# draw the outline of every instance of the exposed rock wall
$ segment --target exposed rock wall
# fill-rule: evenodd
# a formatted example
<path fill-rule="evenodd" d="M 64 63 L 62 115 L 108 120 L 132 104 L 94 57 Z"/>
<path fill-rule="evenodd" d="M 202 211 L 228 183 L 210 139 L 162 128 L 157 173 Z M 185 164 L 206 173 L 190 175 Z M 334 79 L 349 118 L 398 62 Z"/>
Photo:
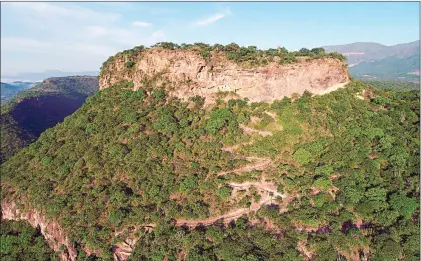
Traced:
<path fill-rule="evenodd" d="M 60 259 L 63 261 L 75 261 L 78 255 L 78 253 L 66 236 L 64 231 L 57 222 L 47 220 L 43 214 L 35 210 L 32 210 L 28 212 L 24 212 L 19 209 L 13 201 L 2 200 L 1 205 L 1 209 L 2 219 L 18 221 L 25 221 L 35 228 L 39 227 L 42 234 L 47 241 L 50 247 L 56 252 L 60 253 Z M 133 233 L 123 241 L 118 243 L 112 247 L 113 256 L 113 260 L 118 261 L 124 261 L 128 258 L 135 247 L 138 238 L 132 235 Z M 97 250 L 92 250 L 85 247 L 82 250 L 88 255 L 94 254 L 100 256 L 101 252 Z M 148 225 L 140 227 L 146 227 L 146 231 L 155 225 Z"/>
<path fill-rule="evenodd" d="M 11 201 L 3 200 L 1 204 L 2 218 L 3 219 L 19 221 L 20 220 L 26 221 L 35 228 L 39 227 L 41 232 L 46 239 L 51 248 L 56 252 L 60 252 L 60 248 L 64 247 L 65 251 L 61 251 L 60 258 L 65 261 L 75 261 L 77 256 L 77 251 L 73 248 L 71 244 L 57 222 L 51 222 L 46 220 L 44 216 L 36 210 L 32 210 L 25 213 L 18 209 L 15 203 Z"/>
<path fill-rule="evenodd" d="M 177 97 L 184 98 L 199 95 L 209 98 L 219 91 L 232 91 L 241 97 L 245 97 L 254 102 L 270 102 L 277 99 L 281 99 L 286 96 L 290 96 L 294 93 L 302 94 L 307 90 L 314 94 L 324 94 L 344 86 L 350 80 L 345 62 L 332 58 L 302 60 L 301 62 L 292 64 L 280 65 L 276 58 L 266 66 L 248 69 L 244 69 L 239 65 L 226 59 L 224 53 L 212 53 L 212 61 L 207 61 L 196 52 L 183 50 L 168 50 L 160 48 L 152 48 L 134 60 L 136 63 L 132 69 L 125 68 L 125 64 L 128 58 L 123 56 L 115 57 L 114 61 L 105 64 L 99 79 L 100 90 L 105 88 L 123 79 L 133 81 L 135 90 L 141 86 L 144 79 L 160 73 L 163 80 L 175 86 L 170 92 Z"/>

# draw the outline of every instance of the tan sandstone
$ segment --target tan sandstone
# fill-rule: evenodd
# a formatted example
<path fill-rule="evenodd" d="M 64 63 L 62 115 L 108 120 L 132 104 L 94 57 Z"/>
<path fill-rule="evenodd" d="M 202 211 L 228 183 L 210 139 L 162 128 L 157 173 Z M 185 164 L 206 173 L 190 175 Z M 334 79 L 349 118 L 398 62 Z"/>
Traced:
<path fill-rule="evenodd" d="M 345 86 L 350 80 L 347 68 L 344 62 L 334 58 L 312 59 L 302 58 L 299 63 L 280 65 L 276 59 L 265 66 L 247 69 L 226 59 L 224 54 L 213 52 L 211 61 L 207 61 L 194 51 L 178 50 L 168 50 L 160 48 L 154 48 L 148 50 L 142 55 L 135 59 L 136 65 L 131 69 L 125 68 L 125 63 L 129 58 L 122 56 L 115 57 L 114 61 L 105 64 L 99 79 L 100 90 L 125 79 L 133 82 L 135 90 L 142 86 L 142 81 L 160 73 L 163 81 L 175 87 L 169 93 L 183 99 L 197 95 L 205 97 L 212 100 L 217 92 L 222 91 L 234 92 L 241 97 L 246 97 L 253 102 L 270 102 L 296 93 L 303 94 L 306 90 L 314 94 L 324 94 Z"/>

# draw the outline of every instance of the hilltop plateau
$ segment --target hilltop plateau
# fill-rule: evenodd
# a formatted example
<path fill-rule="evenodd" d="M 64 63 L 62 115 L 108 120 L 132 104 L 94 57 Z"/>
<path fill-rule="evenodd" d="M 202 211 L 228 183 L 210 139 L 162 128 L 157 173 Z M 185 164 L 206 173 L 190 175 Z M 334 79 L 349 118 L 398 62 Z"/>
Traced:
<path fill-rule="evenodd" d="M 258 50 L 255 46 L 241 47 L 233 43 L 225 46 L 219 45 L 212 46 L 201 43 L 179 46 L 172 43 L 160 43 L 152 48 L 139 47 L 119 53 L 109 59 L 102 67 L 99 78 L 100 90 L 125 79 L 133 81 L 135 91 L 146 81 L 150 80 L 159 75 L 160 83 L 166 84 L 166 89 L 174 96 L 184 99 L 198 95 L 206 97 L 207 102 L 215 101 L 215 94 L 219 92 L 230 92 L 238 97 L 247 98 L 253 102 L 269 102 L 296 94 L 300 95 L 307 91 L 317 94 L 323 94 L 342 87 L 350 81 L 344 57 L 335 53 L 325 53 L 323 49 L 318 48 L 311 50 L 303 49 L 298 52 L 288 52 L 285 48 Z"/>
<path fill-rule="evenodd" d="M 419 90 L 405 91 L 381 90 L 349 78 L 344 56 L 334 53 L 330 54 L 319 48 L 290 53 L 283 48 L 264 50 L 248 47 L 197 44 L 177 46 L 171 43 L 161 43 L 151 48 L 138 47 L 117 54 L 103 64 L 99 79 L 100 91 L 89 97 L 81 107 L 52 128 L 46 129 L 35 142 L 22 149 L 2 164 L 1 203 L 3 220 L 25 220 L 43 234 L 48 244 L 62 260 L 137 260 L 235 261 L 350 260 L 419 260 Z M 9 240 L 22 237 L 22 233 L 10 234 L 6 228 Z M 39 254 L 50 255 L 41 242 Z"/>

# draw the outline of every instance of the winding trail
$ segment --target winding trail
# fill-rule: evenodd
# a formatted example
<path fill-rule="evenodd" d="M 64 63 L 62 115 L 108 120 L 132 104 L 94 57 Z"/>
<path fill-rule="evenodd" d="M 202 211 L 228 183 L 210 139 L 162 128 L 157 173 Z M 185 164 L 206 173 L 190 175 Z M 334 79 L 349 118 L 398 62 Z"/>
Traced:
<path fill-rule="evenodd" d="M 240 208 L 234 209 L 223 215 L 221 215 L 204 219 L 176 219 L 176 226 L 180 226 L 195 227 L 199 225 L 209 226 L 221 219 L 223 223 L 227 223 L 240 217 L 245 214 L 257 211 L 264 205 L 271 203 L 274 198 L 279 197 L 286 198 L 287 195 L 278 192 L 276 186 L 269 182 L 264 181 L 262 177 L 262 181 L 256 182 L 250 182 L 250 181 L 242 183 L 231 182 L 228 185 L 235 189 L 246 190 L 248 191 L 252 186 L 260 190 L 260 195 L 261 197 L 259 202 L 252 202 L 249 208 Z M 253 157 L 246 157 L 242 156 L 241 158 L 245 159 L 251 162 L 250 164 L 228 171 L 222 171 L 217 174 L 218 177 L 229 174 L 247 172 L 254 170 L 264 170 L 273 163 L 273 160 L 269 158 Z M 248 134 L 257 133 L 262 136 L 267 136 L 272 135 L 272 132 L 256 130 L 242 125 L 239 126 Z M 222 148 L 223 151 L 227 151 L 232 153 L 240 146 L 253 143 L 253 141 L 243 143 L 230 147 Z M 269 115 L 273 117 L 275 115 Z"/>
<path fill-rule="evenodd" d="M 243 125 L 241 123 L 240 126 L 242 128 L 244 132 L 248 134 L 257 133 L 262 136 L 264 137 L 268 136 L 272 136 L 273 134 L 272 132 L 268 131 L 257 130 Z"/>
<path fill-rule="evenodd" d="M 248 190 L 252 187 L 259 189 L 261 198 L 259 202 L 252 202 L 249 208 L 240 208 L 234 209 L 227 213 L 222 215 L 206 218 L 208 219 L 176 219 L 176 226 L 180 226 L 195 227 L 199 225 L 203 225 L 206 226 L 211 225 L 221 219 L 223 223 L 227 223 L 240 217 L 245 214 L 257 211 L 264 205 L 271 203 L 274 198 L 278 197 L 287 198 L 287 195 L 278 192 L 276 186 L 272 183 L 264 181 L 262 176 L 262 181 L 256 182 L 250 182 L 250 181 L 242 183 L 231 182 L 228 185 L 235 189 Z M 250 157 L 241 156 L 241 158 L 245 159 L 251 162 L 251 163 L 233 170 L 219 172 L 216 176 L 221 176 L 229 174 L 247 172 L 254 170 L 264 170 L 273 163 L 272 159 L 265 157 L 258 157 L 248 156 Z M 257 130 L 241 125 L 239 126 L 247 133 L 257 133 L 262 136 L 274 135 L 270 132 Z M 222 150 L 232 153 L 240 146 L 253 143 L 253 141 L 243 143 L 230 147 L 222 148 Z M 270 114 L 273 118 L 275 116 Z"/>
<path fill-rule="evenodd" d="M 221 176 L 229 174 L 239 173 L 244 172 L 248 172 L 254 170 L 262 170 L 266 169 L 269 165 L 273 163 L 273 161 L 269 158 L 249 157 L 247 157 L 243 158 L 249 161 L 255 161 L 255 163 L 243 166 L 233 170 L 219 172 L 216 176 Z"/>
<path fill-rule="evenodd" d="M 277 114 L 269 111 L 265 111 L 265 113 L 272 117 L 275 121 L 276 120 L 278 116 Z"/>
<path fill-rule="evenodd" d="M 206 219 L 196 219 L 192 220 L 186 219 L 176 219 L 176 226 L 180 226 L 195 227 L 199 225 L 203 225 L 206 226 L 211 225 L 217 221 L 220 220 L 225 223 L 228 223 L 233 220 L 237 219 L 243 215 L 246 214 L 257 211 L 264 205 L 271 203 L 274 198 L 278 197 L 287 198 L 287 195 L 278 192 L 275 185 L 271 183 L 262 181 L 260 182 L 254 182 L 234 183 L 236 182 L 229 183 L 229 186 L 235 188 L 248 190 L 251 187 L 255 187 L 267 193 L 261 193 L 261 200 L 258 202 L 253 202 L 249 208 L 241 208 L 233 210 L 226 214 L 208 218 Z M 271 196 L 270 194 L 274 194 Z"/>
<path fill-rule="evenodd" d="M 276 187 L 273 183 L 265 182 L 246 182 L 242 183 L 230 183 L 229 185 L 234 188 L 246 189 L 247 190 L 252 186 L 273 194 L 274 195 L 272 196 L 285 198 L 286 196 L 287 195 L 278 192 Z"/>
<path fill-rule="evenodd" d="M 208 218 L 206 219 L 196 219 L 192 220 L 186 219 L 176 219 L 176 226 L 180 226 L 195 227 L 199 225 L 203 225 L 206 226 L 211 225 L 220 219 L 224 223 L 228 223 L 233 220 L 235 220 L 242 216 L 242 215 L 257 211 L 264 205 L 269 203 L 274 199 L 268 193 L 264 193 L 260 201 L 256 203 L 255 202 L 251 204 L 250 208 L 241 208 L 233 210 L 226 214 Z M 277 192 L 277 196 L 286 197 L 286 195 L 281 194 Z"/>
<path fill-rule="evenodd" d="M 248 142 L 246 142 L 235 145 L 234 146 L 226 147 L 221 148 L 222 151 L 224 151 L 232 153 L 237 149 L 244 145 L 250 145 L 254 142 L 252 141 Z"/>
<path fill-rule="evenodd" d="M 261 197 L 259 202 L 252 202 L 249 208 L 236 208 L 225 214 L 207 218 L 205 219 L 175 219 L 175 226 L 185 226 L 193 228 L 200 225 L 207 226 L 211 225 L 220 220 L 224 223 L 228 223 L 246 214 L 258 211 L 263 206 L 272 203 L 272 200 L 277 197 L 281 197 L 285 202 L 278 206 L 285 210 L 289 202 L 290 196 L 278 192 L 276 186 L 272 183 L 264 181 L 264 176 L 260 182 L 249 182 L 251 181 L 240 183 L 232 182 L 227 184 L 234 189 L 241 190 L 248 190 L 252 187 L 259 189 L 259 193 Z M 250 156 L 248 157 L 242 156 L 240 157 L 247 160 L 251 163 L 233 170 L 220 172 L 216 175 L 219 176 L 235 173 L 248 172 L 254 170 L 264 170 L 273 163 L 273 160 L 269 158 L 256 157 Z M 121 261 L 125 261 L 131 254 L 138 239 L 139 238 L 134 237 L 132 238 L 127 238 L 122 242 L 120 242 L 113 247 L 113 252 L 114 260 Z M 257 130 L 244 126 L 240 127 L 247 133 L 257 133 L 262 136 L 267 136 L 272 135 L 272 132 L 262 131 Z M 232 153 L 238 148 L 243 145 L 252 144 L 254 141 L 250 141 L 233 146 L 220 149 Z M 156 224 L 149 224 L 142 226 L 150 230 L 154 228 Z M 267 113 L 274 118 L 275 115 Z"/>

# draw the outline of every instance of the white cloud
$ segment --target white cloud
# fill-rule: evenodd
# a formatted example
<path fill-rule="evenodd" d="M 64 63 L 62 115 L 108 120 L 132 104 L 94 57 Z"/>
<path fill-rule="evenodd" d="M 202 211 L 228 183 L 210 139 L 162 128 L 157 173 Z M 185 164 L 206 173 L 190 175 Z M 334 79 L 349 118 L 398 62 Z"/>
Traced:
<path fill-rule="evenodd" d="M 50 46 L 47 43 L 38 41 L 39 40 L 17 37 L 2 37 L 1 40 L 1 49 L 3 52 L 20 51 L 25 51 L 38 52 L 43 49 Z"/>
<path fill-rule="evenodd" d="M 6 75 L 24 72 L 39 72 L 49 70 L 74 71 L 98 71 L 105 60 L 120 51 L 140 45 L 149 46 L 166 39 L 165 31 L 159 30 L 152 32 L 143 32 L 135 26 L 124 25 L 126 21 L 122 21 L 120 13 L 99 10 L 90 8 L 73 3 L 35 3 L 22 2 L 18 3 L 2 3 L 1 13 L 2 17 L 1 58 L 1 73 Z M 137 24 L 137 26 L 146 26 L 150 23 L 137 21 L 145 24 Z"/>
<path fill-rule="evenodd" d="M 117 13 L 97 11 L 80 6 L 72 4 L 64 3 L 55 4 L 44 2 L 11 2 L 13 3 L 6 3 L 15 9 L 17 12 L 28 15 L 32 17 L 38 17 L 44 20 L 56 20 L 69 22 L 74 23 L 83 23 L 87 21 L 95 21 L 98 23 L 113 22 L 119 19 L 121 15 Z"/>
<path fill-rule="evenodd" d="M 162 31 L 157 31 L 155 32 L 154 32 L 150 38 L 151 41 L 155 42 L 159 42 L 164 41 L 166 37 L 165 36 L 164 32 Z"/>
<path fill-rule="evenodd" d="M 107 35 L 108 31 L 106 28 L 99 26 L 88 26 L 86 29 L 89 34 L 94 37 L 99 37 Z"/>
<path fill-rule="evenodd" d="M 145 22 L 141 21 L 136 21 L 132 23 L 134 26 L 141 27 L 148 27 L 152 26 L 152 23 Z"/>
<path fill-rule="evenodd" d="M 223 12 L 214 14 L 206 18 L 199 20 L 196 22 L 196 26 L 206 26 L 216 22 L 217 21 L 222 19 L 230 15 L 231 15 L 231 11 L 228 9 L 227 9 Z"/>

